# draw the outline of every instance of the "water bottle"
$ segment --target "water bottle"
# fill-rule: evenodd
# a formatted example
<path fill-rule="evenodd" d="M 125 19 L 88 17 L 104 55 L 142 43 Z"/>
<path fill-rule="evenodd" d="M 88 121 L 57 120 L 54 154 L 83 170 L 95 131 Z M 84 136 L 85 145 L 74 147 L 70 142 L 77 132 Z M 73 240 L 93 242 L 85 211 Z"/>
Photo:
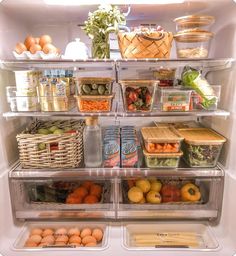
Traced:
<path fill-rule="evenodd" d="M 86 124 L 83 135 L 84 153 L 84 162 L 86 167 L 101 167 L 102 163 L 102 135 L 101 128 L 98 124 L 98 118 L 96 117 L 90 117 L 86 119 Z"/>

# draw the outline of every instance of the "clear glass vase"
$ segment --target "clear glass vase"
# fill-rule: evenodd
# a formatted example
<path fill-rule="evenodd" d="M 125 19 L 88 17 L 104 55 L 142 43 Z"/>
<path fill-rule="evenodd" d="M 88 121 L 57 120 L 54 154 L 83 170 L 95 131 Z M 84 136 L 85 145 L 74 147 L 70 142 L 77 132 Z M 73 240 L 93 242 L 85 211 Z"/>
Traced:
<path fill-rule="evenodd" d="M 92 41 L 92 58 L 103 59 L 107 58 L 108 60 L 110 57 L 110 51 L 109 36 L 102 35 L 98 37 L 95 37 Z"/>

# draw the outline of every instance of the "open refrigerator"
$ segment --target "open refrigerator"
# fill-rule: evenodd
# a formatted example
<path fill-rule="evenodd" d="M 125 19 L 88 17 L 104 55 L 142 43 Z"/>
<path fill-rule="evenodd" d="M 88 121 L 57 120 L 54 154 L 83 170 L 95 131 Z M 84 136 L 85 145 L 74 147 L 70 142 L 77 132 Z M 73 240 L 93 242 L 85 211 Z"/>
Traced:
<path fill-rule="evenodd" d="M 127 19 L 128 27 L 134 27 L 143 24 L 158 24 L 171 31 L 175 31 L 174 18 L 195 13 L 213 15 L 216 20 L 212 30 L 215 34 L 212 42 L 208 59 L 178 59 L 175 54 L 175 43 L 173 42 L 170 59 L 94 60 L 17 60 L 13 58 L 12 51 L 16 42 L 21 41 L 29 34 L 50 34 L 63 53 L 67 43 L 78 37 L 90 47 L 91 43 L 79 26 L 87 17 L 88 12 L 95 10 L 98 6 L 59 6 L 47 5 L 41 0 L 34 1 L 24 0 L 19 1 L 5 0 L 0 3 L 0 87 L 1 93 L 0 116 L 0 167 L 0 254 L 8 256 L 19 255 L 78 255 L 167 255 L 209 255 L 230 256 L 236 254 L 236 222 L 234 218 L 236 211 L 236 206 L 234 198 L 236 183 L 235 166 L 236 116 L 235 87 L 236 29 L 235 25 L 236 3 L 230 0 L 204 1 L 189 0 L 181 4 L 151 5 L 131 5 L 131 12 Z M 98 115 L 101 126 L 116 125 L 122 126 L 135 125 L 137 129 L 157 123 L 166 122 L 174 123 L 191 121 L 213 129 L 228 139 L 223 147 L 218 164 L 211 168 L 190 168 L 184 165 L 176 169 L 148 169 L 141 162 L 138 168 L 86 168 L 82 165 L 78 168 L 23 168 L 19 161 L 19 155 L 16 136 L 33 122 L 76 119 L 80 120 Z M 119 84 L 114 83 L 115 98 L 110 112 L 86 113 L 76 111 L 52 112 L 24 112 L 10 111 L 6 95 L 6 87 L 15 85 L 14 70 L 46 70 L 61 69 L 72 70 L 77 77 L 90 76 L 112 77 L 116 82 L 127 79 L 148 79 L 157 67 L 176 68 L 178 76 L 185 65 L 200 69 L 212 85 L 221 85 L 221 95 L 217 110 L 212 111 L 170 112 L 130 113 L 124 111 Z M 155 205 L 145 204 L 130 204 L 127 200 L 127 183 L 133 179 L 156 177 L 163 182 L 177 182 L 183 184 L 190 181 L 200 188 L 202 195 L 201 201 L 196 204 L 159 204 Z M 63 247 L 25 248 L 24 243 L 31 229 L 39 227 L 43 228 L 74 227 L 98 227 L 104 231 L 103 241 L 96 247 L 79 247 L 67 246 Z M 40 189 L 47 189 L 53 193 L 53 200 L 59 196 L 56 191 L 61 182 L 79 185 L 88 179 L 103 186 L 102 203 L 90 204 L 64 204 L 57 201 L 53 203 L 40 201 L 36 194 L 40 194 Z M 195 248 L 185 246 L 165 247 L 152 246 L 148 247 L 134 245 L 132 236 L 140 231 L 147 233 L 151 232 L 165 234 L 169 232 L 186 232 L 190 237 L 192 232 L 201 235 L 199 245 Z"/>

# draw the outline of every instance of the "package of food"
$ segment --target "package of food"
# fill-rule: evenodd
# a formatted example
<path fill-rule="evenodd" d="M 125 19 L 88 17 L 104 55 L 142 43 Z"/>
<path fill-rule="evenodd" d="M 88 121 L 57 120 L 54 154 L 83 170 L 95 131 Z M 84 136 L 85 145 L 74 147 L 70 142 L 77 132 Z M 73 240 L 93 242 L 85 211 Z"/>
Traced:
<path fill-rule="evenodd" d="M 103 96 L 89 95 L 85 95 L 73 96 L 76 98 L 77 102 L 77 107 L 80 112 L 107 112 L 111 111 L 112 107 L 113 97 L 114 99 L 114 94 L 112 95 Z"/>
<path fill-rule="evenodd" d="M 77 90 L 79 95 L 102 95 L 100 96 L 106 95 L 110 95 L 112 94 L 112 90 L 113 80 L 110 78 L 106 78 L 88 77 L 78 78 L 78 88 Z"/>
<path fill-rule="evenodd" d="M 160 91 L 161 97 L 161 107 L 162 111 L 170 111 L 168 112 L 177 111 L 182 111 L 180 112 L 190 111 L 191 109 L 191 95 L 192 91 L 190 90 L 169 89 L 168 89 L 161 89 L 161 93 Z"/>
<path fill-rule="evenodd" d="M 68 111 L 72 109 L 75 105 L 75 102 L 74 97 L 65 97 L 61 96 L 63 97 L 39 97 L 40 99 L 41 111 L 48 112 L 52 111 L 53 112 Z"/>
<path fill-rule="evenodd" d="M 177 153 L 180 151 L 181 141 L 184 139 L 179 135 L 177 130 L 170 126 L 171 127 L 145 127 L 141 128 L 141 132 L 145 146 L 146 149 L 148 153 Z"/>
<path fill-rule="evenodd" d="M 214 108 L 214 107 L 217 103 L 218 99 L 220 95 L 220 91 L 216 92 L 215 92 L 213 87 L 210 85 L 206 79 L 202 77 L 201 73 L 197 70 L 190 67 L 185 67 L 183 71 L 181 76 L 183 84 L 186 87 L 195 90 L 196 93 L 200 95 L 201 99 L 201 107 L 207 110 Z M 217 96 L 218 93 L 218 97 Z"/>
<path fill-rule="evenodd" d="M 125 111 L 130 112 L 141 112 L 152 111 L 156 88 L 158 81 L 150 80 L 123 80 L 119 82 L 122 88 L 123 102 Z"/>
<path fill-rule="evenodd" d="M 15 77 L 17 90 L 20 92 L 22 90 L 26 90 L 30 89 L 35 88 L 38 86 L 39 80 L 42 75 L 42 72 L 40 71 L 26 70 L 22 70 L 20 71 L 15 71 Z"/>
<path fill-rule="evenodd" d="M 214 131 L 210 129 L 206 128 L 188 128 L 184 129 L 178 129 L 181 136 L 184 137 L 183 149 L 184 155 L 184 159 L 190 167 L 215 167 L 217 163 L 223 145 L 226 140 L 225 138 Z"/>
<path fill-rule="evenodd" d="M 195 59 L 202 58 L 207 58 L 209 53 L 210 45 L 211 40 L 213 36 L 213 33 L 205 31 L 196 31 L 192 32 L 180 32 L 175 35 L 174 38 L 176 42 L 176 46 L 177 56 L 179 58 L 191 58 Z"/>
<path fill-rule="evenodd" d="M 200 31 L 209 31 L 212 24 L 214 24 L 215 20 L 216 19 L 212 16 L 204 15 L 187 15 L 189 16 L 184 16 L 174 19 L 174 21 L 176 24 L 176 31 L 179 32 Z"/>
<path fill-rule="evenodd" d="M 170 87 L 174 85 L 175 76 L 176 70 L 175 68 L 161 68 L 159 69 L 154 71 L 153 74 L 155 79 L 158 80 L 159 80 L 159 82 L 158 86 L 161 87 Z"/>
<path fill-rule="evenodd" d="M 183 154 L 182 152 L 176 153 L 148 153 L 144 148 L 143 152 L 145 159 L 145 163 L 148 168 L 177 168 L 179 165 L 179 161 L 181 157 Z"/>

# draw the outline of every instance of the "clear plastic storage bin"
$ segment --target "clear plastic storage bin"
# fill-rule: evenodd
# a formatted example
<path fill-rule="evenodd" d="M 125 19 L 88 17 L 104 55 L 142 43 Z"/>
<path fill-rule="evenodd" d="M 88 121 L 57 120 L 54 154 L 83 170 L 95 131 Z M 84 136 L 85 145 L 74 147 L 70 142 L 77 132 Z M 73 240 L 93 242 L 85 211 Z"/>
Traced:
<path fill-rule="evenodd" d="M 174 36 L 176 43 L 177 58 L 189 58 L 194 59 L 203 58 L 207 58 L 209 53 L 210 47 L 210 43 L 213 36 L 213 33 L 202 31 L 197 31 L 195 32 L 179 33 Z"/>
<path fill-rule="evenodd" d="M 183 112 L 192 110 L 191 109 L 191 104 L 190 106 L 191 99 L 191 95 L 192 91 L 190 90 L 170 89 L 161 89 L 159 94 L 161 95 L 161 110 L 164 111 L 172 112 L 173 111 L 178 111 Z"/>
<path fill-rule="evenodd" d="M 108 112 L 112 110 L 112 104 L 114 96 L 114 94 L 112 95 L 105 96 L 87 95 L 83 95 L 75 96 L 75 97 L 77 101 L 77 107 L 80 112 Z"/>
<path fill-rule="evenodd" d="M 211 26 L 214 24 L 215 20 L 216 19 L 212 16 L 202 15 L 187 15 L 189 16 L 184 16 L 176 18 L 174 21 L 176 24 L 176 30 L 177 32 L 200 31 L 210 31 Z"/>
<path fill-rule="evenodd" d="M 68 111 L 74 107 L 75 105 L 75 99 L 72 97 L 65 97 L 61 96 L 63 97 L 40 97 L 40 99 L 41 111 L 46 112 L 51 111 L 53 112 Z"/>
<path fill-rule="evenodd" d="M 122 93 L 124 106 L 124 110 L 127 112 L 143 112 L 152 111 L 156 88 L 156 87 L 159 82 L 160 81 L 148 80 L 123 80 L 118 82 L 120 83 L 122 89 Z"/>
<path fill-rule="evenodd" d="M 112 90 L 113 80 L 110 78 L 106 78 L 88 77 L 78 78 L 78 86 L 77 90 L 79 95 L 98 95 L 102 96 L 106 95 L 110 95 L 112 94 Z"/>
<path fill-rule="evenodd" d="M 219 156 L 223 145 L 226 140 L 225 138 L 214 131 L 210 129 L 206 128 L 187 128 L 185 129 L 179 129 L 179 133 L 184 137 L 183 149 L 184 155 L 184 159 L 190 167 L 215 167 L 218 161 Z"/>

